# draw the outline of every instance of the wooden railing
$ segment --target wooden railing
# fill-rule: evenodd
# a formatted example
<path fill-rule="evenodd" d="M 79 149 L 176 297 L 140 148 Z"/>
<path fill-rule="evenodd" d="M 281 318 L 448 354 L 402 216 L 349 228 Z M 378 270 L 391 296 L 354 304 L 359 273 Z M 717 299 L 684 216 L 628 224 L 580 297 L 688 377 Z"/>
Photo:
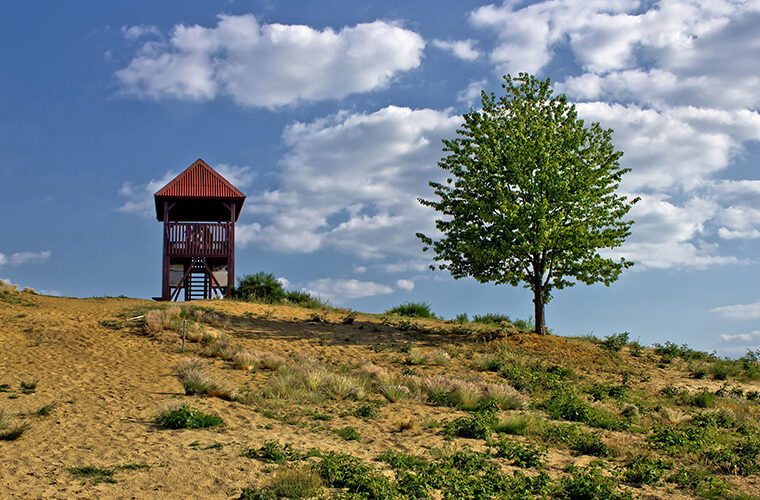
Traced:
<path fill-rule="evenodd" d="M 228 256 L 231 252 L 230 238 L 232 222 L 206 223 L 167 222 L 165 232 L 165 241 L 168 255 L 186 257 L 221 256 Z"/>

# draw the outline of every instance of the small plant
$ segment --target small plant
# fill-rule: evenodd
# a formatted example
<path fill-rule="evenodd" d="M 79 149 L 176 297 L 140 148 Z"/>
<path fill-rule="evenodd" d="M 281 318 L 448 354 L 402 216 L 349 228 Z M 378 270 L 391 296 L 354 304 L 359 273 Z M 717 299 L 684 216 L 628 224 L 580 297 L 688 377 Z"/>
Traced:
<path fill-rule="evenodd" d="M 522 444 L 503 438 L 495 444 L 495 457 L 505 458 L 511 461 L 513 465 L 524 468 L 529 468 L 540 467 L 543 459 L 548 454 L 548 449 L 546 446 L 538 447 L 532 444 Z"/>
<path fill-rule="evenodd" d="M 478 315 L 474 315 L 472 319 L 472 323 L 489 324 L 500 325 L 504 323 L 512 324 L 512 321 L 508 315 L 501 314 L 497 313 L 487 313 L 489 314 Z"/>
<path fill-rule="evenodd" d="M 410 350 L 408 354 L 407 363 L 414 365 L 423 365 L 429 363 L 429 356 L 421 349 L 415 347 Z"/>
<path fill-rule="evenodd" d="M 234 354 L 231 360 L 235 368 L 249 371 L 255 369 L 259 361 L 257 356 L 253 353 L 249 351 L 245 350 L 240 350 Z"/>
<path fill-rule="evenodd" d="M 326 395 L 332 399 L 340 400 L 351 399 L 355 400 L 362 399 L 365 395 L 365 391 L 363 385 L 356 379 L 347 375 L 337 374 L 331 374 L 325 377 L 322 389 Z"/>
<path fill-rule="evenodd" d="M 357 430 L 350 426 L 349 426 L 336 430 L 336 434 L 345 440 L 361 441 L 361 436 Z"/>
<path fill-rule="evenodd" d="M 45 405 L 44 405 L 37 410 L 32 413 L 32 415 L 37 416 L 43 417 L 51 415 L 53 410 L 55 407 L 55 403 L 50 403 Z"/>
<path fill-rule="evenodd" d="M 630 341 L 628 344 L 629 354 L 634 357 L 640 357 L 643 353 L 643 348 L 639 342 L 637 341 Z"/>
<path fill-rule="evenodd" d="M 276 441 L 268 441 L 258 449 L 250 448 L 242 453 L 242 456 L 249 458 L 256 458 L 268 463 L 272 463 L 283 464 L 289 461 L 303 460 L 307 455 L 294 449 L 290 443 L 283 445 Z"/>
<path fill-rule="evenodd" d="M 157 416 L 155 421 L 157 425 L 172 429 L 191 429 L 215 427 L 224 425 L 222 418 L 214 414 L 208 414 L 184 403 L 182 406 L 172 409 L 168 409 L 162 412 Z"/>
<path fill-rule="evenodd" d="M 524 402 L 523 398 L 514 388 L 507 384 L 495 383 L 491 383 L 486 385 L 483 392 L 486 400 L 490 400 L 496 403 L 501 410 L 511 410 L 520 409 L 524 406 Z"/>
<path fill-rule="evenodd" d="M 668 468 L 668 464 L 663 460 L 659 458 L 655 458 L 649 455 L 639 455 L 630 458 L 626 461 L 622 475 L 623 480 L 630 483 L 645 484 L 654 486 L 658 484 L 665 473 L 665 469 Z"/>
<path fill-rule="evenodd" d="M 355 412 L 356 415 L 362 418 L 368 419 L 375 418 L 378 414 L 377 408 L 370 404 L 365 404 L 358 407 Z"/>
<path fill-rule="evenodd" d="M 615 492 L 616 481 L 611 478 L 604 476 L 598 468 L 579 468 L 571 465 L 569 475 L 561 479 L 560 486 L 555 497 L 565 500 L 578 500 L 587 499 L 610 500 L 616 499 L 633 498 L 629 495 L 619 494 Z"/>
<path fill-rule="evenodd" d="M 20 384 L 20 389 L 23 394 L 33 394 L 36 390 L 38 383 L 36 380 L 32 382 L 27 382 L 21 381 Z"/>
<path fill-rule="evenodd" d="M 259 365 L 264 369 L 272 370 L 276 370 L 285 364 L 286 362 L 285 358 L 277 354 L 271 353 L 265 353 L 260 356 L 259 361 Z"/>
<path fill-rule="evenodd" d="M 756 437 L 747 437 L 731 446 L 709 450 L 704 455 L 708 462 L 717 470 L 725 474 L 729 474 L 747 476 L 760 472 L 760 463 L 757 462 L 760 455 L 760 440 Z"/>
<path fill-rule="evenodd" d="M 451 422 L 444 425 L 444 431 L 447 435 L 475 439 L 485 439 L 491 436 L 493 428 L 497 421 L 492 411 L 485 410 L 477 412 L 470 416 L 459 417 Z"/>
<path fill-rule="evenodd" d="M 81 467 L 68 468 L 68 472 L 76 477 L 84 477 L 92 479 L 93 484 L 98 484 L 102 482 L 109 483 L 116 483 L 116 480 L 112 477 L 115 473 L 115 469 L 107 469 L 90 466 L 83 466 Z"/>
<path fill-rule="evenodd" d="M 354 322 L 357 316 L 357 313 L 353 311 L 350 311 L 344 315 L 341 319 L 341 323 L 346 325 L 350 325 L 354 324 Z"/>
<path fill-rule="evenodd" d="M 435 315 L 431 311 L 431 305 L 427 302 L 407 302 L 385 311 L 385 314 L 394 314 L 400 316 L 418 318 L 435 318 Z"/>
<path fill-rule="evenodd" d="M 296 499 L 300 499 L 311 498 L 317 495 L 323 484 L 321 479 L 318 474 L 314 472 L 310 466 L 306 465 L 301 467 L 287 466 L 277 469 L 272 478 L 268 483 L 266 487 L 261 490 L 257 490 L 249 488 L 244 489 L 239 498 L 243 500 L 276 500 L 281 498 Z"/>
<path fill-rule="evenodd" d="M 629 332 L 623 332 L 604 337 L 606 338 L 599 342 L 600 347 L 610 352 L 619 352 L 624 347 L 628 344 L 629 336 Z"/>
<path fill-rule="evenodd" d="M 410 394 L 409 388 L 403 385 L 385 385 L 378 388 L 378 392 L 384 396 L 389 402 L 394 403 L 399 401 L 405 399 L 409 398 Z"/>

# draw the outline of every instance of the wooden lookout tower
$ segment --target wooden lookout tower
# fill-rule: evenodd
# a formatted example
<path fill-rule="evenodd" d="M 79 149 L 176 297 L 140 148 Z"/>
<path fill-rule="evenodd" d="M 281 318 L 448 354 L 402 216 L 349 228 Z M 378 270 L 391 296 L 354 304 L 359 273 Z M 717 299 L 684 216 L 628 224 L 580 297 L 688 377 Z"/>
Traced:
<path fill-rule="evenodd" d="M 234 285 L 234 269 L 235 255 L 234 246 L 235 224 L 240 214 L 246 196 L 202 160 L 198 160 L 154 194 L 157 219 L 164 224 L 162 279 L 162 293 L 158 300 L 176 301 L 184 290 L 184 300 L 207 299 L 217 295 L 228 296 Z"/>

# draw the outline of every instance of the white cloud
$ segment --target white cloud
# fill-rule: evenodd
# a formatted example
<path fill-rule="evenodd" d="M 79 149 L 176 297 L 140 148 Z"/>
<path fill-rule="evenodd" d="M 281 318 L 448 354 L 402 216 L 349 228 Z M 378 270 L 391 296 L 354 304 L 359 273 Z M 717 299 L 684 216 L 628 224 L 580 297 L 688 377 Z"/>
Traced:
<path fill-rule="evenodd" d="M 148 37 L 157 37 L 161 35 L 160 30 L 156 26 L 148 25 L 138 25 L 129 27 L 125 26 L 122 26 L 121 31 L 124 37 L 128 40 L 137 40 L 141 38 Z"/>
<path fill-rule="evenodd" d="M 480 57 L 480 53 L 474 46 L 476 42 L 471 39 L 454 41 L 450 40 L 443 41 L 445 40 L 434 39 L 432 43 L 435 47 L 452 53 L 456 57 L 465 60 L 474 60 Z"/>
<path fill-rule="evenodd" d="M 146 217 L 155 217 L 154 193 L 160 189 L 181 173 L 177 171 L 167 171 L 162 178 L 152 179 L 146 183 L 135 183 L 131 181 L 125 181 L 119 191 L 119 195 L 127 199 L 117 210 L 121 212 L 134 214 Z M 219 164 L 212 167 L 221 175 L 236 187 L 242 190 L 251 184 L 257 174 L 248 166 L 242 166 L 223 164 Z"/>
<path fill-rule="evenodd" d="M 377 283 L 369 281 L 361 281 L 353 279 L 336 279 L 326 278 L 309 282 L 305 288 L 308 293 L 322 297 L 332 302 L 341 303 L 348 300 L 392 293 L 394 291 L 390 287 Z"/>
<path fill-rule="evenodd" d="M 723 306 L 711 309 L 710 311 L 722 317 L 730 319 L 760 319 L 760 302 L 753 303 Z"/>
<path fill-rule="evenodd" d="M 0 252 L 0 267 L 5 266 L 18 266 L 28 264 L 39 264 L 44 262 L 49 259 L 51 252 L 49 251 L 33 252 L 19 252 L 7 255 Z"/>
<path fill-rule="evenodd" d="M 295 123 L 284 131 L 284 141 L 290 149 L 280 162 L 280 184 L 278 189 L 248 197 L 247 214 L 255 216 L 257 223 L 239 226 L 240 243 L 252 243 L 266 248 L 291 252 L 310 252 L 327 248 L 365 258 L 382 258 L 388 256 L 418 256 L 421 246 L 414 234 L 418 232 L 434 232 L 434 212 L 417 204 L 416 197 L 430 193 L 428 181 L 441 178 L 442 172 L 436 165 L 442 154 L 440 138 L 452 136 L 462 119 L 448 110 L 413 109 L 390 106 L 373 113 L 340 113 L 308 123 Z"/>
<path fill-rule="evenodd" d="M 473 104 L 480 103 L 481 93 L 487 80 L 483 79 L 482 80 L 472 81 L 468 85 L 465 89 L 458 93 L 457 97 L 457 101 L 466 103 L 472 106 Z"/>
<path fill-rule="evenodd" d="M 367 271 L 367 267 L 363 266 L 358 266 L 354 268 L 354 273 L 359 274 L 365 273 Z"/>
<path fill-rule="evenodd" d="M 291 283 L 289 280 L 283 277 L 279 277 L 275 279 L 278 282 L 282 285 L 283 288 L 290 288 L 292 284 Z"/>
<path fill-rule="evenodd" d="M 755 330 L 750 333 L 746 334 L 721 334 L 720 337 L 722 341 L 730 343 L 734 343 L 738 342 L 742 343 L 753 342 L 757 343 L 760 339 L 760 330 Z"/>
<path fill-rule="evenodd" d="M 405 279 L 400 279 L 396 281 L 396 286 L 404 290 L 409 291 L 413 290 L 415 285 L 414 281 Z"/>
<path fill-rule="evenodd" d="M 300 101 L 316 101 L 326 99 L 338 99 L 354 93 L 367 92 L 386 87 L 397 74 L 420 66 L 425 42 L 417 33 L 403 28 L 398 23 L 379 21 L 343 28 L 338 31 L 328 28 L 321 30 L 302 25 L 260 24 L 253 15 L 219 15 L 216 27 L 176 25 L 167 41 L 147 41 L 127 66 L 115 73 L 123 92 L 143 98 L 171 98 L 200 101 L 229 95 L 236 103 L 246 106 L 274 108 Z"/>

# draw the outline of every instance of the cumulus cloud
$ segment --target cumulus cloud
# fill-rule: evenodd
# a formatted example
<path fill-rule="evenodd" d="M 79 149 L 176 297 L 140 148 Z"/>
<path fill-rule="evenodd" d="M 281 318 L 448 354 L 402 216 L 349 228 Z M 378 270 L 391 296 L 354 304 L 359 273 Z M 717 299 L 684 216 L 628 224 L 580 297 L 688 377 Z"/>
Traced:
<path fill-rule="evenodd" d="M 315 101 L 341 98 L 351 94 L 372 91 L 386 87 L 396 75 L 420 65 L 425 42 L 419 35 L 393 22 L 377 21 L 335 30 L 329 27 L 321 30 L 301 25 L 262 24 L 252 15 L 219 15 L 216 27 L 176 25 L 167 40 L 145 42 L 127 66 L 115 73 L 124 93 L 150 99 L 171 98 L 198 101 L 211 100 L 225 95 L 244 106 L 273 108 L 301 101 Z"/>
<path fill-rule="evenodd" d="M 458 102 L 463 102 L 470 105 L 474 105 L 475 103 L 479 103 L 481 98 L 481 93 L 487 80 L 483 79 L 481 80 L 473 81 L 464 89 L 458 93 L 457 98 Z"/>
<path fill-rule="evenodd" d="M 11 254 L 6 254 L 0 253 L 0 267 L 7 266 L 18 266 L 28 264 L 39 264 L 44 262 L 49 259 L 51 252 L 49 251 L 33 252 L 24 251 L 26 252 L 19 252 Z"/>
<path fill-rule="evenodd" d="M 415 285 L 414 281 L 405 279 L 400 279 L 396 281 L 396 286 L 404 290 L 409 291 L 413 290 Z"/>
<path fill-rule="evenodd" d="M 417 231 L 434 232 L 434 212 L 417 204 L 416 198 L 430 191 L 426 183 L 443 175 L 436 162 L 442 156 L 440 138 L 452 136 L 461 119 L 448 110 L 414 109 L 389 106 L 372 113 L 356 113 L 342 112 L 307 123 L 295 123 L 284 131 L 284 141 L 290 149 L 280 162 L 280 183 L 277 189 L 249 197 L 247 212 L 258 220 L 254 223 L 240 225 L 237 233 L 243 242 L 287 252 L 310 252 L 327 248 L 369 260 L 392 256 L 418 256 L 421 247 L 414 235 Z"/>
<path fill-rule="evenodd" d="M 480 57 L 480 53 L 474 46 L 476 42 L 471 39 L 454 41 L 434 39 L 432 43 L 435 47 L 452 53 L 456 57 L 465 60 L 474 60 Z"/>
<path fill-rule="evenodd" d="M 159 37 L 161 34 L 160 30 L 155 26 L 149 25 L 137 25 L 133 26 L 124 26 L 120 29 L 126 40 L 136 40 L 147 37 Z"/>
<path fill-rule="evenodd" d="M 154 194 L 178 175 L 180 171 L 167 171 L 162 177 L 145 182 L 124 181 L 118 194 L 126 199 L 117 210 L 121 212 L 139 215 L 145 217 L 155 217 Z M 251 184 L 256 175 L 251 167 L 223 164 L 219 164 L 211 167 L 236 187 L 242 190 Z"/>
<path fill-rule="evenodd" d="M 338 279 L 326 278 L 309 282 L 305 288 L 308 293 L 322 297 L 332 302 L 341 303 L 347 300 L 370 297 L 372 296 L 392 293 L 393 289 L 384 285 L 370 281 L 361 281 L 354 279 Z"/>
<path fill-rule="evenodd" d="M 729 343 L 746 343 L 751 342 L 758 343 L 760 340 L 760 330 L 755 330 L 750 333 L 744 334 L 721 334 L 720 337 L 722 341 Z"/>
<path fill-rule="evenodd" d="M 753 303 L 723 306 L 711 309 L 710 311 L 724 318 L 731 319 L 760 319 L 760 302 Z"/>

